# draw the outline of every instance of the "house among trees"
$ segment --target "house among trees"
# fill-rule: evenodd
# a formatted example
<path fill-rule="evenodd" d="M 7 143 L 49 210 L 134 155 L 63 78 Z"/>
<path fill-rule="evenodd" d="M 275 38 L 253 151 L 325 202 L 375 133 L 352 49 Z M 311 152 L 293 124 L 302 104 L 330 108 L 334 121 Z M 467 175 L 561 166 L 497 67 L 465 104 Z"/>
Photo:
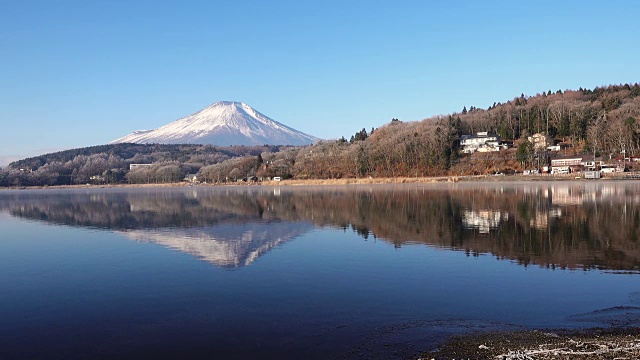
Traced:
<path fill-rule="evenodd" d="M 184 181 L 192 183 L 197 183 L 198 181 L 198 179 L 197 174 L 189 174 L 185 176 Z"/>
<path fill-rule="evenodd" d="M 490 134 L 487 132 L 479 132 L 475 135 L 462 135 L 460 139 L 460 146 L 463 153 L 467 153 L 471 154 L 477 151 L 480 152 L 488 152 L 499 151 L 508 147 L 507 144 L 503 144 L 499 135 L 495 134 Z"/>
<path fill-rule="evenodd" d="M 133 163 L 129 165 L 129 170 L 132 170 L 141 168 L 146 167 L 150 167 L 154 165 L 152 164 L 141 164 Z"/>
<path fill-rule="evenodd" d="M 554 142 L 552 137 L 548 135 L 541 133 L 537 133 L 533 135 L 528 137 L 528 141 L 533 145 L 533 149 L 536 150 L 544 150 L 554 145 Z"/>
<path fill-rule="evenodd" d="M 94 175 L 89 177 L 90 180 L 95 183 L 101 183 L 105 182 L 105 177 L 101 175 Z"/>

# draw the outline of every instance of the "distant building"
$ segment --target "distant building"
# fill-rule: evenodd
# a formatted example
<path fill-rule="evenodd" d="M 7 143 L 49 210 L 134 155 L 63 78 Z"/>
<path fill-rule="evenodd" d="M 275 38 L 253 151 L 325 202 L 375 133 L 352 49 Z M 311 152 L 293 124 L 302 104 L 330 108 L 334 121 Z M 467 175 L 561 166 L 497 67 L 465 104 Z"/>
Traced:
<path fill-rule="evenodd" d="M 137 168 L 152 166 L 154 164 L 130 164 L 129 166 L 129 170 L 133 170 Z"/>
<path fill-rule="evenodd" d="M 581 165 L 584 160 L 582 156 L 574 156 L 572 157 L 563 157 L 551 159 L 551 166 L 554 167 L 564 166 Z"/>
<path fill-rule="evenodd" d="M 592 156 L 574 156 L 570 157 L 563 157 L 559 158 L 551 159 L 551 174 L 558 174 L 574 172 L 579 172 L 585 170 L 596 170 L 602 166 L 602 161 L 594 160 Z"/>
<path fill-rule="evenodd" d="M 460 145 L 463 153 L 486 152 L 499 151 L 507 148 L 507 144 L 502 144 L 500 136 L 493 134 L 488 134 L 488 132 L 479 132 L 475 135 L 465 135 L 461 136 Z"/>
<path fill-rule="evenodd" d="M 198 182 L 197 174 L 189 174 L 185 176 L 184 181 L 194 183 Z"/>
<path fill-rule="evenodd" d="M 584 159 L 582 163 L 582 166 L 587 170 L 593 171 L 597 170 L 603 166 L 603 161 L 599 160 L 594 160 L 592 156 L 587 156 L 589 157 L 584 157 Z"/>
<path fill-rule="evenodd" d="M 552 137 L 544 134 L 542 133 L 537 133 L 533 135 L 528 137 L 528 141 L 532 144 L 534 149 L 537 150 L 542 149 L 546 149 L 549 147 L 554 145 Z"/>
<path fill-rule="evenodd" d="M 600 179 L 601 177 L 601 172 L 599 171 L 585 171 L 584 174 L 584 178 L 587 179 Z"/>

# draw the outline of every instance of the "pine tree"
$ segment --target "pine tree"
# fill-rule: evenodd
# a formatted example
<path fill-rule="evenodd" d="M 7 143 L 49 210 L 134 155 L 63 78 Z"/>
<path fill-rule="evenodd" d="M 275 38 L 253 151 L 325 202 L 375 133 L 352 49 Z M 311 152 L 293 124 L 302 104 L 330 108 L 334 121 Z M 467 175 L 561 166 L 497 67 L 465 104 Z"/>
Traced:
<path fill-rule="evenodd" d="M 516 153 L 516 159 L 523 165 L 524 165 L 529 161 L 530 157 L 533 152 L 533 144 L 526 139 L 518 146 Z"/>

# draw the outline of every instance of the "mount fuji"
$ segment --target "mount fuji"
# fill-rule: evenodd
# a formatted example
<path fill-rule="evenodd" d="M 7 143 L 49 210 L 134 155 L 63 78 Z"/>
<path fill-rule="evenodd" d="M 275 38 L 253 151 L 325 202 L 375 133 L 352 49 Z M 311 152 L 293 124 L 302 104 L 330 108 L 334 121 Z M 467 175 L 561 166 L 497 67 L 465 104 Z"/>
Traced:
<path fill-rule="evenodd" d="M 248 105 L 240 102 L 222 101 L 213 104 L 198 112 L 153 130 L 143 130 L 134 132 L 111 142 L 111 144 L 120 143 L 148 143 L 171 144 L 209 144 L 222 146 L 239 145 L 309 145 L 321 139 L 306 134 L 273 120 L 257 111 Z"/>

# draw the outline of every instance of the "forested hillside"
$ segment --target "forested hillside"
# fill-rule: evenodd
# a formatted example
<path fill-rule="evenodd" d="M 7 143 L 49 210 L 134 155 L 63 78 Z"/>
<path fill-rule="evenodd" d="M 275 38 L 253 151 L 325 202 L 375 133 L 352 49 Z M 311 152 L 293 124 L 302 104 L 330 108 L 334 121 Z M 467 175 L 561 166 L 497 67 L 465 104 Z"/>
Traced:
<path fill-rule="evenodd" d="M 262 153 L 278 151 L 282 148 L 278 146 L 242 146 L 220 147 L 208 145 L 173 145 L 151 144 L 123 144 L 105 145 L 74 149 L 29 158 L 11 163 L 8 168 L 0 172 L 0 186 L 35 186 L 98 183 L 156 183 L 181 181 L 186 174 L 195 173 L 203 166 L 222 162 L 231 158 L 254 157 Z M 130 171 L 130 164 L 147 164 L 151 165 L 134 172 Z"/>
<path fill-rule="evenodd" d="M 588 90 L 546 92 L 532 96 L 522 95 L 504 103 L 495 103 L 485 110 L 472 106 L 463 108 L 460 113 L 429 118 L 419 122 L 404 122 L 393 119 L 389 124 L 368 132 L 364 128 L 347 139 L 317 144 L 311 147 L 297 149 L 294 154 L 271 154 L 264 159 L 276 158 L 280 169 L 289 169 L 289 176 L 299 178 L 375 177 L 457 175 L 491 173 L 497 171 L 517 171 L 531 165 L 537 155 L 542 161 L 554 156 L 587 154 L 601 156 L 606 160 L 620 157 L 622 151 L 627 157 L 640 156 L 640 83 L 604 87 Z M 479 153 L 464 155 L 459 152 L 459 139 L 462 134 L 473 134 L 481 131 L 496 133 L 516 147 L 493 153 Z M 564 148 L 560 153 L 535 154 L 526 137 L 536 133 L 550 134 Z"/>
<path fill-rule="evenodd" d="M 154 183 L 179 181 L 188 173 L 198 173 L 199 179 L 209 182 L 234 181 L 252 176 L 315 179 L 355 177 L 403 177 L 470 174 L 520 170 L 536 156 L 526 138 L 536 132 L 547 134 L 563 145 L 563 155 L 588 154 L 610 158 L 640 156 L 640 83 L 585 89 L 543 92 L 534 96 L 521 95 L 508 101 L 495 103 L 485 110 L 474 106 L 464 107 L 457 113 L 410 122 L 393 119 L 390 123 L 370 131 L 363 129 L 338 140 L 324 141 L 310 146 L 298 147 L 263 146 L 259 147 L 224 147 L 189 145 L 150 145 L 128 144 L 106 145 L 58 152 L 18 161 L 0 172 L 0 186 L 56 185 L 93 182 L 102 183 Z M 493 153 L 462 155 L 459 150 L 460 135 L 476 133 L 480 131 L 496 133 L 519 149 L 512 148 Z M 130 172 L 128 166 L 133 163 L 153 164 Z M 544 159 L 561 154 L 545 154 Z"/>
<path fill-rule="evenodd" d="M 575 143 L 586 142 L 589 147 L 597 146 L 597 151 L 611 152 L 624 150 L 637 152 L 639 147 L 638 130 L 640 115 L 640 83 L 595 88 L 594 90 L 583 89 L 551 92 L 550 91 L 530 97 L 522 95 L 504 103 L 495 103 L 487 110 L 477 109 L 473 107 L 463 109 L 459 116 L 466 126 L 465 130 L 469 132 L 480 131 L 494 131 L 505 139 L 517 139 L 528 134 L 543 133 Z"/>

